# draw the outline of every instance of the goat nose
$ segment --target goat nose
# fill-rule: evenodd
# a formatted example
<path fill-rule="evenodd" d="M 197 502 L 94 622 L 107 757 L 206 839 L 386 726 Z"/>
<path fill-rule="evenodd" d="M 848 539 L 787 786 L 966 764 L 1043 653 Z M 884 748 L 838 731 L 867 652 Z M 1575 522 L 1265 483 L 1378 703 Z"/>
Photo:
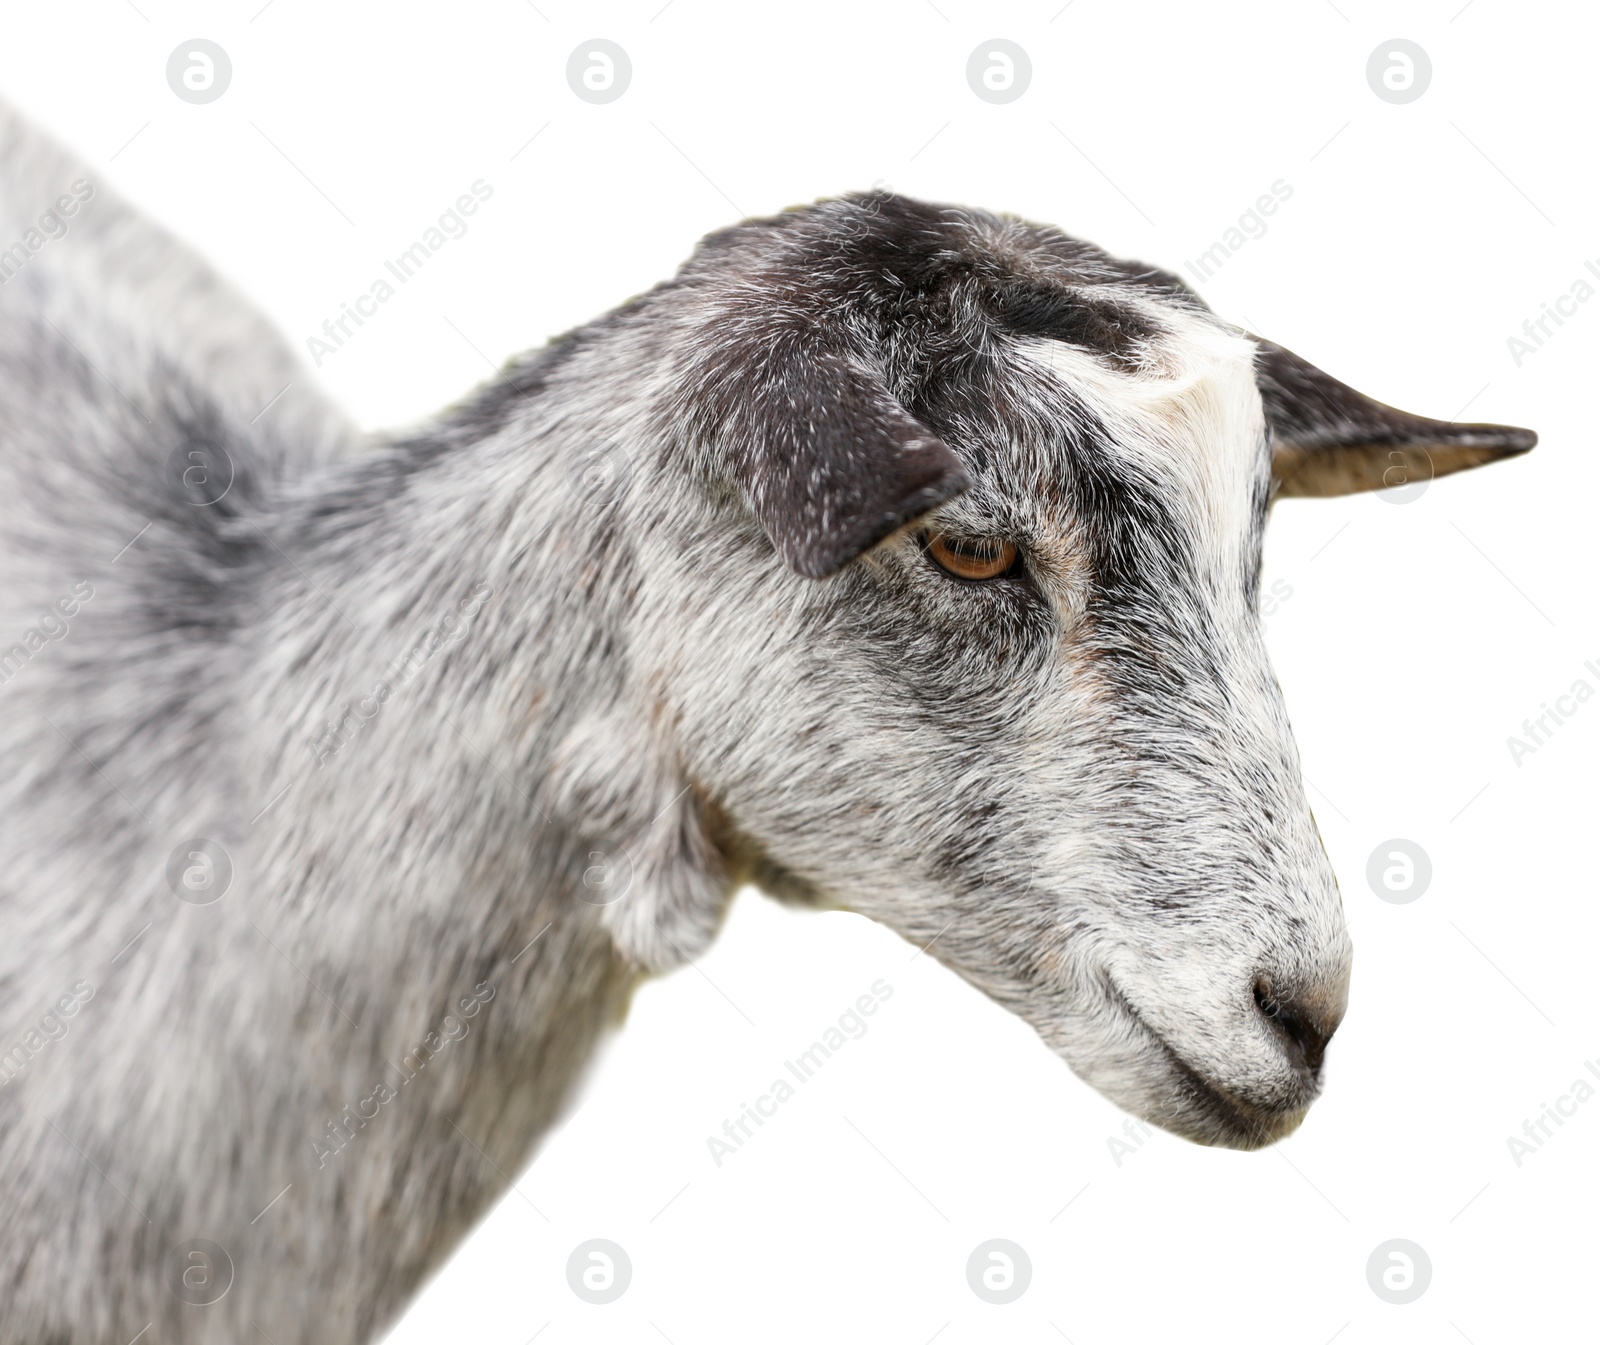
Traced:
<path fill-rule="evenodd" d="M 1269 979 L 1257 978 L 1254 989 L 1256 1007 L 1278 1039 L 1291 1064 L 1314 1075 L 1320 1070 L 1327 1045 L 1342 1020 L 1345 1004 L 1345 995 L 1309 993 L 1294 995 L 1274 990 Z"/>

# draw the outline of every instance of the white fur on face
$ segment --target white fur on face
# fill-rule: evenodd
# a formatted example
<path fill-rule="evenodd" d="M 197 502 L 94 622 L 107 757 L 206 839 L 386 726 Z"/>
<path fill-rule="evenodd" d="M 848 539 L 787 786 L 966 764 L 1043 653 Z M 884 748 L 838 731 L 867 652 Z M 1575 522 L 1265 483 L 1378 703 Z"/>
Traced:
<path fill-rule="evenodd" d="M 1241 591 L 1231 579 L 1254 560 L 1247 552 L 1256 542 L 1256 497 L 1270 470 L 1261 400 L 1254 377 L 1254 343 L 1201 316 L 1161 310 L 1160 321 L 1175 330 L 1162 342 L 1160 358 L 1134 372 L 1114 368 L 1090 351 L 1057 340 L 1039 339 L 1018 342 L 1018 353 L 1046 370 L 1090 406 L 1111 432 L 1108 452 L 1138 474 L 1163 482 L 1174 506 L 1191 514 L 1201 563 L 1212 576 L 1228 578 L 1216 590 L 1220 602 Z"/>

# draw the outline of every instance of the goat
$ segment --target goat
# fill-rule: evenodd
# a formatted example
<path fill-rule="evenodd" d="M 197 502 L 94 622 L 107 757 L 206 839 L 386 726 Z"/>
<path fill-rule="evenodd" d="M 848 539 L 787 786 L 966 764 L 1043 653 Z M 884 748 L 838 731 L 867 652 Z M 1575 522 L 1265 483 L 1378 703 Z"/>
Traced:
<path fill-rule="evenodd" d="M 1344 1010 L 1351 949 L 1256 614 L 1263 529 L 1273 497 L 1372 490 L 1420 467 L 1440 475 L 1530 449 L 1530 431 L 1416 418 L 1371 401 L 1283 349 L 1220 320 L 1177 278 L 1021 220 L 873 191 L 712 233 L 673 279 L 522 359 L 425 428 L 369 443 L 313 391 L 292 353 L 213 272 L 8 112 L 0 130 L 0 349 L 3 538 L 0 1002 L 11 1037 L 0 1070 L 0 1292 L 8 1342 L 195 1341 L 347 1342 L 372 1338 L 504 1190 L 639 979 L 702 955 L 738 885 L 881 920 L 1025 1019 L 1087 1081 L 1132 1113 L 1202 1143 L 1256 1148 L 1293 1130 L 1318 1090 L 1323 1051 Z"/>

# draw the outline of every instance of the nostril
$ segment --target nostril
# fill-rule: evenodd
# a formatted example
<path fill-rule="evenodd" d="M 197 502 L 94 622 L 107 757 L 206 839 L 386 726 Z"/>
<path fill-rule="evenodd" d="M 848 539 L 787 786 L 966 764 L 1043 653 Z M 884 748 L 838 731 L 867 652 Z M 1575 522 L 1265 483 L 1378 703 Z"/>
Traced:
<path fill-rule="evenodd" d="M 1320 1069 L 1327 1045 L 1338 1025 L 1337 1019 L 1330 1020 L 1307 1005 L 1297 1002 L 1291 997 L 1276 994 L 1268 980 L 1258 979 L 1254 988 L 1255 1003 L 1259 1011 L 1277 1033 L 1290 1060 L 1314 1074 Z"/>

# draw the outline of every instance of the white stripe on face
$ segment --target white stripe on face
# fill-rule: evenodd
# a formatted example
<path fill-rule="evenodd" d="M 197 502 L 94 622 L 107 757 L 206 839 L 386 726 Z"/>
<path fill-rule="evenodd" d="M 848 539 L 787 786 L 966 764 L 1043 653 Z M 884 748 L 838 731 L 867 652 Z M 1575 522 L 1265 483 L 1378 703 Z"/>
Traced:
<path fill-rule="evenodd" d="M 1166 330 L 1147 365 L 1130 369 L 1116 367 L 1092 351 L 1044 337 L 1018 341 L 1018 352 L 1062 382 L 1100 419 L 1110 433 L 1107 451 L 1146 479 L 1166 484 L 1172 511 L 1190 524 L 1198 549 L 1196 569 L 1212 583 L 1219 601 L 1241 592 L 1237 579 L 1252 560 L 1244 550 L 1253 544 L 1256 503 L 1270 472 L 1261 399 L 1254 379 L 1254 344 L 1199 316 L 1191 318 L 1165 309 L 1160 318 Z"/>

